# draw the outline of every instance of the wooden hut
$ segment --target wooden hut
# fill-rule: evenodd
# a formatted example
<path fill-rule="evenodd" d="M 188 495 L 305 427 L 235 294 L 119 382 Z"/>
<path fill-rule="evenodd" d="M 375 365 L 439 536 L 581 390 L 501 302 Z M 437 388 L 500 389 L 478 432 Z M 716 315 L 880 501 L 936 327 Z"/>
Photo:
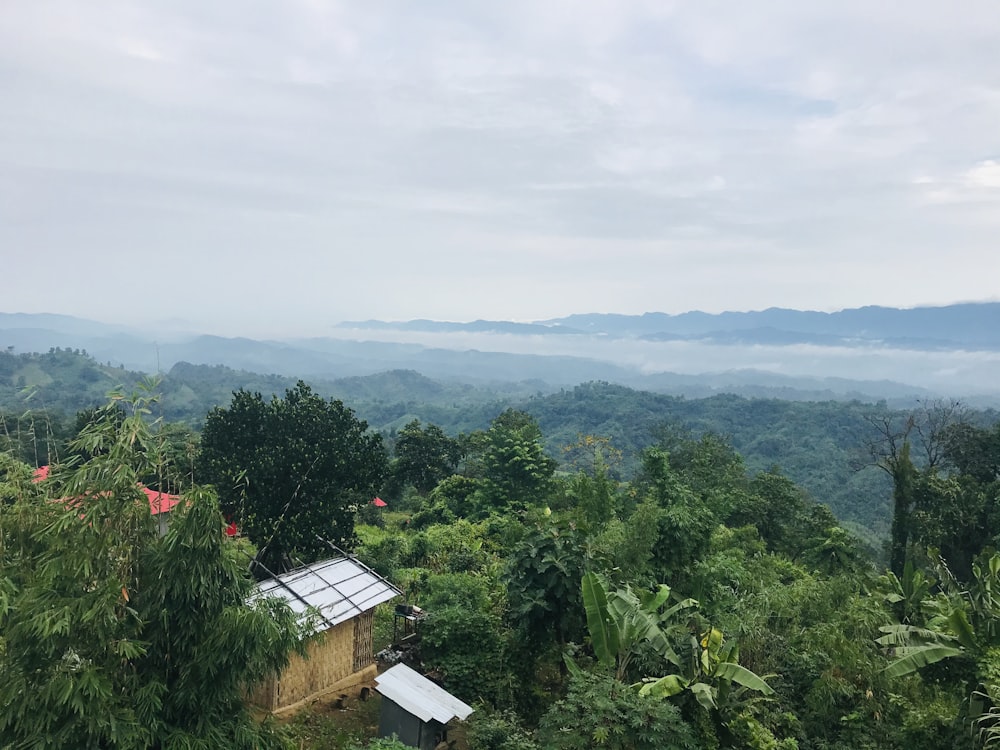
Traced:
<path fill-rule="evenodd" d="M 401 595 L 401 591 L 355 558 L 342 556 L 315 563 L 260 583 L 253 597 L 280 597 L 306 622 L 311 618 L 314 632 L 307 647 L 307 658 L 294 654 L 287 669 L 257 686 L 250 695 L 251 703 L 272 712 L 287 711 L 326 694 L 373 680 L 377 673 L 372 646 L 373 609 L 378 605 Z"/>

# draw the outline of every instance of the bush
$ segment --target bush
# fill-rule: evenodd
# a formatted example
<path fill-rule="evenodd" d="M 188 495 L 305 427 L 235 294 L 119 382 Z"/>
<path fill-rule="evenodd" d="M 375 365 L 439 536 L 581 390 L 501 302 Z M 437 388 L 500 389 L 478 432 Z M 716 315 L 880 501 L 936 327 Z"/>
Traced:
<path fill-rule="evenodd" d="M 468 727 L 467 736 L 469 750 L 539 750 L 539 746 L 531 734 L 522 727 L 514 713 L 491 711 L 485 706 L 479 706 L 467 722 Z"/>
<path fill-rule="evenodd" d="M 544 716 L 538 730 L 542 746 L 556 750 L 588 750 L 596 746 L 613 750 L 694 750 L 699 747 L 690 726 L 683 720 L 677 707 L 663 699 L 642 697 L 632 688 L 613 679 L 610 675 L 579 673 L 570 677 L 568 695 L 554 704 Z"/>

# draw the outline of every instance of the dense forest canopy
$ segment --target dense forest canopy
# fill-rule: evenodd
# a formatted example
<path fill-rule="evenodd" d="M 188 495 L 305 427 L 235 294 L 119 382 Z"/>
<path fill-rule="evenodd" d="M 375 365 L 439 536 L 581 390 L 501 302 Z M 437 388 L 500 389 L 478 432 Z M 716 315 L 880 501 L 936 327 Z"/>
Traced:
<path fill-rule="evenodd" d="M 750 748 L 761 750 L 970 747 L 994 739 L 1000 692 L 1000 558 L 991 548 L 1000 532 L 1000 426 L 950 404 L 929 404 L 910 413 L 867 411 L 861 451 L 885 478 L 892 521 L 888 560 L 860 543 L 830 511 L 776 467 L 753 468 L 726 436 L 677 419 L 657 422 L 645 447 L 634 450 L 613 413 L 656 402 L 628 389 L 593 384 L 527 402 L 536 412 L 507 407 L 481 428 L 453 433 L 414 418 L 382 439 L 340 401 L 323 399 L 301 383 L 270 400 L 243 390 L 208 415 L 203 440 L 158 418 L 156 402 L 119 397 L 45 434 L 53 471 L 45 482 L 32 482 L 31 437 L 9 432 L 0 470 L 0 657 L 5 710 L 0 711 L 0 741 L 21 747 L 46 737 L 57 743 L 141 748 L 223 741 L 219 732 L 235 732 L 236 747 L 296 742 L 296 730 L 254 725 L 240 705 L 242 689 L 286 658 L 296 638 L 285 610 L 240 612 L 250 581 L 250 559 L 308 562 L 329 554 L 310 532 L 333 520 L 339 527 L 323 531 L 398 584 L 427 614 L 417 644 L 400 656 L 476 707 L 463 742 L 472 750 L 551 748 Z M 165 537 L 155 535 L 146 503 L 134 504 L 139 481 L 183 490 L 187 505 Z M 619 429 L 610 436 L 578 433 L 556 459 L 544 426 L 575 405 L 588 421 Z M 206 663 L 198 642 L 240 644 L 241 659 Z M 738 426 L 754 412 L 754 402 L 720 398 L 712 405 Z M 223 537 L 223 513 L 239 509 L 246 526 L 238 542 Z M 322 455 L 351 452 L 369 457 L 320 467 Z M 780 423 L 783 406 L 764 402 L 761 413 Z M 385 512 L 368 501 L 377 490 L 390 502 Z M 187 604 L 194 590 L 202 600 L 192 620 Z M 315 481 L 300 493 L 301 479 L 315 470 Z M 257 555 L 274 544 L 278 560 Z M 195 578 L 175 581 L 173 567 Z M 292 533 L 276 534 L 275 517 Z M 204 692 L 222 678 L 227 689 Z"/>
<path fill-rule="evenodd" d="M 875 549 L 889 536 L 891 521 L 891 483 L 864 448 L 871 435 L 871 415 L 903 416 L 918 405 L 915 401 L 905 408 L 854 401 L 798 401 L 719 395 L 703 398 L 683 398 L 597 382 L 551 391 L 534 384 L 496 388 L 432 380 L 410 371 L 394 371 L 379 375 L 311 383 L 317 395 L 347 402 L 358 416 L 391 443 L 402 428 L 416 418 L 453 436 L 485 428 L 504 408 L 514 407 L 532 415 L 540 426 L 546 451 L 560 462 L 581 435 L 601 435 L 624 457 L 618 476 L 632 474 L 639 466 L 638 455 L 666 429 L 692 436 L 709 432 L 725 437 L 755 472 L 776 466 L 833 510 L 843 523 Z M 45 354 L 0 353 L 0 406 L 7 438 L 19 444 L 21 457 L 38 465 L 49 462 L 49 450 L 72 431 L 75 412 L 102 404 L 108 391 L 118 385 L 130 389 L 145 379 L 142 374 L 97 363 L 84 352 L 56 348 Z M 234 391 L 259 392 L 268 398 L 295 387 L 295 379 L 250 373 L 219 366 L 198 366 L 179 363 L 159 379 L 157 416 L 199 431 L 213 408 L 228 405 Z M 968 420 L 981 426 L 996 420 L 996 412 L 969 412 Z M 191 452 L 191 439 L 175 427 L 176 450 Z"/>

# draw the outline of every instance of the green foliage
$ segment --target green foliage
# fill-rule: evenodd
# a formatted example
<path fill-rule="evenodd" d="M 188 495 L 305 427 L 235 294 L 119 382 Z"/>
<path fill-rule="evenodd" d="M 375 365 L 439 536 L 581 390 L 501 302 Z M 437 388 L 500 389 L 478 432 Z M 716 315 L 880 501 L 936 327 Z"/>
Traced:
<path fill-rule="evenodd" d="M 579 641 L 582 635 L 584 623 L 581 593 L 581 580 L 587 565 L 584 534 L 572 524 L 552 518 L 528 532 L 511 553 L 507 568 L 508 597 L 510 604 L 510 616 L 515 625 L 533 647 L 543 647 L 554 644 L 561 647 L 571 640 Z"/>
<path fill-rule="evenodd" d="M 848 532 L 840 527 L 835 526 L 828 529 L 820 536 L 812 540 L 810 546 L 803 551 L 802 558 L 805 564 L 826 575 L 834 575 L 846 573 L 859 576 L 870 569 L 869 561 L 857 540 Z"/>
<path fill-rule="evenodd" d="M 24 472 L 14 472 L 14 501 L 2 507 L 0 571 L 0 744 L 12 747 L 174 747 L 251 748 L 280 746 L 280 737 L 268 726 L 255 722 L 242 702 L 245 691 L 261 678 L 286 664 L 289 652 L 301 642 L 292 611 L 270 599 L 246 605 L 253 584 L 234 545 L 226 537 L 215 496 L 202 490 L 191 491 L 174 511 L 167 535 L 159 537 L 139 481 L 160 463 L 159 448 L 145 421 L 148 399 L 122 401 L 128 411 L 124 419 L 99 418 L 86 425 L 75 446 L 92 457 L 75 468 L 54 473 L 32 493 L 19 484 Z"/>
<path fill-rule="evenodd" d="M 532 735 L 524 729 L 514 713 L 493 711 L 484 705 L 478 707 L 467 721 L 467 739 L 469 750 L 539 750 L 539 746 Z"/>
<path fill-rule="evenodd" d="M 556 466 L 555 460 L 545 454 L 541 439 L 542 435 L 535 420 L 526 413 L 508 409 L 494 419 L 486 435 L 486 444 L 483 459 L 483 484 L 480 492 L 482 511 L 522 511 L 532 505 L 544 504 L 552 488 L 552 479 Z"/>
<path fill-rule="evenodd" d="M 731 721 L 728 728 L 736 746 L 746 748 L 750 750 L 798 750 L 799 745 L 796 739 L 790 737 L 778 740 L 768 727 L 748 712 L 744 712 Z"/>
<path fill-rule="evenodd" d="M 725 727 L 736 712 L 742 709 L 749 697 L 747 690 L 765 696 L 774 695 L 774 690 L 763 678 L 738 663 L 739 650 L 735 640 L 726 645 L 722 632 L 715 628 L 709 628 L 699 638 L 691 637 L 691 647 L 688 657 L 681 667 L 680 674 L 670 674 L 660 678 L 647 678 L 642 681 L 638 694 L 659 697 L 672 697 L 688 691 L 702 708 L 717 716 L 720 723 Z"/>
<path fill-rule="evenodd" d="M 287 569 L 295 557 L 309 563 L 330 553 L 324 539 L 349 550 L 354 544 L 354 514 L 357 507 L 370 501 L 379 489 L 388 468 L 381 436 L 367 432 L 367 426 L 339 401 L 325 401 L 300 381 L 294 390 L 286 391 L 284 398 L 265 401 L 260 393 L 236 392 L 228 409 L 216 408 L 207 417 L 197 461 L 198 477 L 215 485 L 224 511 L 259 548 L 259 560 L 270 570 L 277 572 Z"/>
<path fill-rule="evenodd" d="M 396 437 L 394 449 L 395 459 L 392 465 L 392 474 L 400 484 L 410 484 L 424 495 L 434 489 L 441 480 L 453 474 L 461 455 L 461 450 L 457 441 L 447 436 L 438 426 L 431 424 L 422 428 L 419 420 L 413 420 L 400 430 Z"/>
<path fill-rule="evenodd" d="M 472 499 L 481 486 L 481 481 L 470 477 L 459 475 L 453 475 L 440 481 L 429 495 L 429 503 L 434 506 L 442 506 L 452 513 L 455 517 L 465 517 L 473 514 Z"/>
<path fill-rule="evenodd" d="M 707 552 L 712 534 L 723 518 L 707 497 L 700 496 L 671 468 L 668 454 L 658 448 L 652 448 L 645 453 L 643 459 L 644 480 L 653 499 L 663 511 L 656 517 L 658 536 L 653 552 L 653 565 L 655 574 L 659 579 L 686 582 L 686 573 L 694 562 Z"/>
<path fill-rule="evenodd" d="M 372 739 L 363 744 L 354 744 L 350 745 L 349 750 L 411 750 L 411 746 L 407 745 L 400 741 L 394 734 L 392 738 L 378 738 Z"/>
<path fill-rule="evenodd" d="M 777 556 L 766 556 L 753 561 L 752 576 L 758 581 L 735 601 L 735 611 L 726 619 L 730 634 L 740 642 L 740 663 L 760 675 L 776 675 L 767 679 L 775 691 L 776 710 L 754 714 L 778 737 L 790 730 L 774 723 L 786 711 L 798 718 L 794 736 L 815 744 L 802 744 L 802 748 L 855 747 L 891 747 L 890 739 L 896 728 L 888 694 L 888 682 L 883 671 L 886 661 L 871 637 L 887 616 L 883 597 L 864 594 L 859 581 L 848 576 L 823 577 Z"/>
<path fill-rule="evenodd" d="M 909 559 L 904 566 L 903 575 L 899 578 L 889 570 L 879 578 L 878 585 L 897 622 L 905 624 L 915 624 L 922 621 L 928 613 L 925 604 L 930 598 L 932 589 L 936 586 L 937 581 L 915 566 L 913 559 Z"/>
<path fill-rule="evenodd" d="M 438 673 L 447 689 L 466 702 L 482 700 L 495 702 L 505 695 L 505 687 L 511 682 L 503 664 L 503 629 L 501 617 L 489 609 L 475 609 L 457 603 L 431 610 L 421 627 L 420 653 L 424 665 Z"/>
<path fill-rule="evenodd" d="M 912 542 L 917 551 L 934 547 L 946 562 L 950 571 L 960 580 L 970 580 L 974 557 L 983 549 L 994 544 L 1000 531 L 1000 482 L 981 483 L 969 475 L 942 476 L 935 471 L 924 471 L 916 477 L 913 484 L 913 503 L 909 518 Z"/>
<path fill-rule="evenodd" d="M 600 557 L 607 560 L 609 568 L 618 570 L 622 579 L 633 581 L 654 580 L 650 570 L 660 535 L 660 522 L 665 512 L 652 500 L 646 500 L 637 506 L 629 517 L 623 521 L 616 519 L 610 521 L 593 541 L 594 547 Z"/>
<path fill-rule="evenodd" d="M 408 564 L 410 546 L 407 537 L 397 530 L 393 530 L 366 525 L 360 525 L 355 529 L 360 542 L 356 550 L 356 554 L 362 561 L 381 575 L 390 579 L 395 579 L 398 568 Z"/>
<path fill-rule="evenodd" d="M 878 643 L 889 650 L 895 660 L 885 669 L 888 677 L 899 677 L 911 674 L 945 659 L 963 656 L 975 661 L 980 677 L 991 668 L 994 649 L 1000 649 L 1000 554 L 984 551 L 972 565 L 972 579 L 967 585 L 950 576 L 950 571 L 942 564 L 942 590 L 923 605 L 929 616 L 924 626 L 895 623 L 881 626 L 882 636 L 877 639 Z"/>
<path fill-rule="evenodd" d="M 645 646 L 665 662 L 680 668 L 682 662 L 671 646 L 671 636 L 685 629 L 686 622 L 682 618 L 699 605 L 694 599 L 685 599 L 667 607 L 672 592 L 668 586 L 661 584 L 655 592 L 635 591 L 629 585 L 610 591 L 607 581 L 597 574 L 588 571 L 582 578 L 582 593 L 591 645 L 600 664 L 614 672 L 616 679 L 624 682 L 629 674 L 630 662 L 640 646 Z"/>
<path fill-rule="evenodd" d="M 553 704 L 543 718 L 538 731 L 541 746 L 558 750 L 589 750 L 596 747 L 619 750 L 693 750 L 700 747 L 690 726 L 683 720 L 677 707 L 666 701 L 645 697 L 608 675 L 579 672 L 570 675 L 567 696 Z"/>

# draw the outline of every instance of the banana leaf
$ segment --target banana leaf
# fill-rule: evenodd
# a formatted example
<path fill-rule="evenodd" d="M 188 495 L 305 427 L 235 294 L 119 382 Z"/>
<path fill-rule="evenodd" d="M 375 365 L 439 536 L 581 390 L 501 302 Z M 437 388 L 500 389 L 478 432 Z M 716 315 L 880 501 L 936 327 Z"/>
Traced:
<path fill-rule="evenodd" d="M 937 643 L 914 646 L 906 646 L 896 649 L 896 654 L 898 658 L 883 670 L 888 677 L 899 677 L 911 674 L 926 666 L 963 653 L 961 648 Z"/>
<path fill-rule="evenodd" d="M 620 635 L 617 624 L 610 615 L 605 587 L 600 578 L 594 572 L 588 572 L 582 578 L 582 593 L 588 629 L 590 633 L 592 646 L 599 663 L 614 669 L 620 648 Z"/>
<path fill-rule="evenodd" d="M 641 683 L 636 684 L 640 686 L 639 693 L 642 696 L 659 697 L 670 697 L 679 694 L 688 687 L 688 681 L 679 675 L 672 674 L 656 679 L 645 680 Z"/>
<path fill-rule="evenodd" d="M 763 678 L 750 670 L 734 662 L 723 662 L 718 665 L 716 672 L 716 677 L 734 682 L 745 687 L 759 692 L 765 695 L 773 695 L 775 691 L 769 686 Z"/>

